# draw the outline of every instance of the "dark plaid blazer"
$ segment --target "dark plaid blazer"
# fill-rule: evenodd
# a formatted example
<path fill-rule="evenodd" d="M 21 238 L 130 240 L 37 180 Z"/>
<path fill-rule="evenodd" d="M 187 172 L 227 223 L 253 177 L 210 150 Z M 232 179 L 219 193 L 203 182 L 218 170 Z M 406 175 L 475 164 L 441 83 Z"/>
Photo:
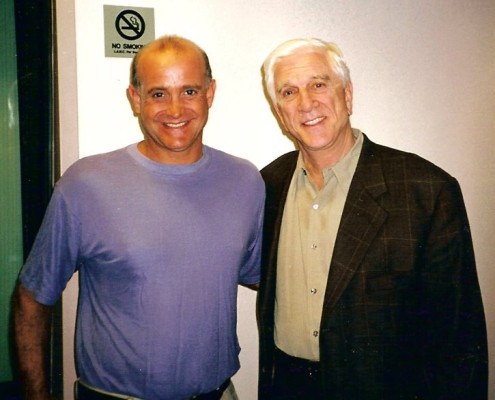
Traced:
<path fill-rule="evenodd" d="M 487 399 L 487 349 L 485 321 L 469 226 L 460 187 L 455 179 L 431 163 L 417 156 L 375 144 L 365 136 L 362 150 L 346 201 L 336 241 L 328 278 L 319 337 L 323 387 L 328 399 L 336 400 L 461 399 Z M 273 370 L 273 340 L 277 252 L 282 215 L 290 182 L 294 172 L 298 153 L 292 152 L 282 156 L 261 170 L 266 186 L 265 227 L 261 282 L 257 305 L 260 331 L 260 364 L 259 399 L 270 399 Z"/>

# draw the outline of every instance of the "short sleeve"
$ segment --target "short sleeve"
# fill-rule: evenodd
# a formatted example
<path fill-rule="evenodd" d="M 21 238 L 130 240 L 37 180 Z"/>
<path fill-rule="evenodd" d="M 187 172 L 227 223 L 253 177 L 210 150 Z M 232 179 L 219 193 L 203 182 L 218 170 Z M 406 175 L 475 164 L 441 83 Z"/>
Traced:
<path fill-rule="evenodd" d="M 46 305 L 52 305 L 57 302 L 71 277 L 76 269 L 80 234 L 80 224 L 78 218 L 71 212 L 68 204 L 60 189 L 56 188 L 49 203 L 43 220 L 30 253 L 20 273 L 19 279 L 26 289 L 33 292 L 37 301 Z"/>

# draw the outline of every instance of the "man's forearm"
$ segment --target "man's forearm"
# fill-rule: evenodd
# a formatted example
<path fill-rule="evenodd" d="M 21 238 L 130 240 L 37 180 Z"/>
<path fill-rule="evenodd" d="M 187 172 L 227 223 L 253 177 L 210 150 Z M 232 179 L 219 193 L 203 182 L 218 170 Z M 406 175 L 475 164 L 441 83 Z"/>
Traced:
<path fill-rule="evenodd" d="M 52 308 L 36 301 L 32 293 L 25 289 L 23 285 L 19 283 L 14 295 L 14 329 L 19 369 L 23 386 L 24 395 L 26 400 L 41 400 L 50 399 L 47 375 L 47 351 L 49 342 Z"/>

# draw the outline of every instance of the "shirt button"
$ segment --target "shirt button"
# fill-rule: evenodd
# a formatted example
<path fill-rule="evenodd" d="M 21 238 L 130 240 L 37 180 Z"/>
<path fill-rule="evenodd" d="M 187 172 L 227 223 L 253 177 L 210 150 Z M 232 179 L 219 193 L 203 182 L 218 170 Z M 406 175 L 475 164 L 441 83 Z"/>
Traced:
<path fill-rule="evenodd" d="M 316 244 L 312 244 L 311 247 L 311 249 L 316 249 L 317 247 L 317 245 Z"/>
<path fill-rule="evenodd" d="M 317 293 L 317 289 L 315 288 L 313 288 L 310 290 L 311 294 L 316 294 Z"/>
<path fill-rule="evenodd" d="M 313 204 L 313 206 L 312 206 L 314 210 L 318 210 L 319 206 L 319 204 Z"/>
<path fill-rule="evenodd" d="M 318 337 L 319 333 L 319 332 L 315 330 L 314 332 L 313 330 L 313 335 L 314 337 Z"/>

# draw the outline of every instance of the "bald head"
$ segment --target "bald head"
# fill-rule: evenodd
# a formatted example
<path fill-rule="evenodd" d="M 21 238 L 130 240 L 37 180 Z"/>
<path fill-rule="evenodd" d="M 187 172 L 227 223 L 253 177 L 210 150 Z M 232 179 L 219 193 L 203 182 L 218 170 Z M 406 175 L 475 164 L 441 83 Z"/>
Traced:
<path fill-rule="evenodd" d="M 149 52 L 163 52 L 172 51 L 177 53 L 191 51 L 196 51 L 202 58 L 204 62 L 205 79 L 206 87 L 209 87 L 212 77 L 212 73 L 208 57 L 205 51 L 193 42 L 187 39 L 174 35 L 172 36 L 163 36 L 149 43 L 142 48 L 140 50 L 135 56 L 132 62 L 131 67 L 130 82 L 135 88 L 139 88 L 141 84 L 138 68 L 140 59 Z"/>

